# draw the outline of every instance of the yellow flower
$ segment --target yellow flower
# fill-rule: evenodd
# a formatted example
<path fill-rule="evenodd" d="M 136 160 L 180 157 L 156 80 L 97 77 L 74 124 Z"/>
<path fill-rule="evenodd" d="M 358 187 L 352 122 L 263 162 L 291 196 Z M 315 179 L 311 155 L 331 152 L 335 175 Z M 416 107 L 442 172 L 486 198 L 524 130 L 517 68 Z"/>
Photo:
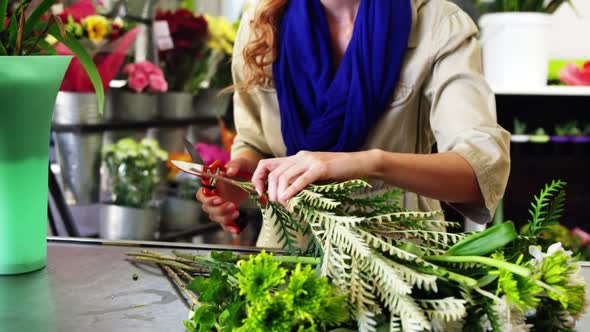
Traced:
<path fill-rule="evenodd" d="M 204 15 L 207 21 L 209 29 L 211 36 L 209 43 L 209 47 L 214 50 L 222 51 L 228 55 L 231 55 L 233 50 L 233 45 L 235 41 L 237 33 L 237 24 L 233 24 L 228 20 L 224 17 L 213 17 L 208 15 Z"/>
<path fill-rule="evenodd" d="M 89 39 L 93 42 L 97 43 L 102 41 L 107 35 L 109 31 L 110 22 L 106 17 L 99 15 L 92 15 L 94 16 L 89 16 L 84 19 L 82 23 L 87 31 Z"/>

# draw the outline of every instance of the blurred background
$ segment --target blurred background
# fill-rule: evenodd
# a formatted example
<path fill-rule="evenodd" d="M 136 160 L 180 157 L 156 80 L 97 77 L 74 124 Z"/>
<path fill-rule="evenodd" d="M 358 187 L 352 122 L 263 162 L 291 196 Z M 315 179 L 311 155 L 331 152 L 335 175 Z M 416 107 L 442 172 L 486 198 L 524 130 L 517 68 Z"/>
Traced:
<path fill-rule="evenodd" d="M 57 100 L 53 119 L 51 168 L 50 231 L 53 235 L 129 239 L 152 239 L 201 243 L 254 245 L 260 226 L 260 217 L 254 205 L 243 207 L 242 214 L 248 225 L 240 236 L 223 233 L 203 215 L 194 197 L 198 181 L 178 173 L 167 161 L 171 159 L 190 159 L 182 139 L 187 138 L 198 150 L 205 163 L 226 159 L 234 135 L 232 95 L 220 93 L 230 84 L 231 51 L 242 12 L 249 2 L 241 0 L 66 0 L 52 8 L 91 53 L 100 70 L 107 91 L 107 108 L 104 115 L 98 115 L 95 96 L 79 65 L 73 64 L 68 71 Z M 499 124 L 512 132 L 512 172 L 504 201 L 496 213 L 496 220 L 508 219 L 523 222 L 527 220 L 529 200 L 551 178 L 568 181 L 568 204 L 563 222 L 568 229 L 589 229 L 584 208 L 590 204 L 590 93 L 590 1 L 573 0 L 572 4 L 542 1 L 534 10 L 524 7 L 502 8 L 502 1 L 456 0 L 458 4 L 479 24 L 485 74 L 496 94 Z M 445 211 L 449 220 L 463 220 L 450 209 Z M 466 229 L 478 228 L 466 220 Z"/>

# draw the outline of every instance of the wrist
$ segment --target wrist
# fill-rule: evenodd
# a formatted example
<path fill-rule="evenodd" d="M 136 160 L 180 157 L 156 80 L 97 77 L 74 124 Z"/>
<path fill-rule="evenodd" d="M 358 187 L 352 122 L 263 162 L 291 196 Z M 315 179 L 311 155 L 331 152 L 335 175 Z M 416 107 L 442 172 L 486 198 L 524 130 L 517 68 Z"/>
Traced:
<path fill-rule="evenodd" d="M 361 163 L 365 169 L 364 174 L 364 178 L 382 179 L 384 172 L 383 161 L 385 153 L 383 150 L 377 149 L 372 149 L 363 152 Z"/>

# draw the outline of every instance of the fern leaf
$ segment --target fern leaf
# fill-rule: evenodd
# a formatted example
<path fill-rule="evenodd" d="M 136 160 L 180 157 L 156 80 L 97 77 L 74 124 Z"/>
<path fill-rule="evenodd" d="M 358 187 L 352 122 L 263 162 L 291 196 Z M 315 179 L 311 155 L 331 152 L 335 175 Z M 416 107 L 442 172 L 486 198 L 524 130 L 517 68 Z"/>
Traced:
<path fill-rule="evenodd" d="M 565 193 L 560 195 L 559 192 L 563 191 L 566 185 L 566 183 L 560 180 L 557 180 L 545 185 L 543 189 L 540 192 L 538 196 L 534 196 L 534 201 L 531 205 L 531 209 L 529 211 L 531 218 L 529 221 L 528 235 L 535 236 L 539 234 L 539 232 L 543 230 L 544 226 L 551 222 L 548 217 L 554 220 L 559 219 L 563 206 L 563 201 L 565 198 Z M 551 208 L 547 209 L 551 205 L 551 200 L 557 193 L 557 198 L 554 202 L 556 203 L 555 207 L 558 210 L 550 213 Z"/>
<path fill-rule="evenodd" d="M 402 264 L 397 263 L 393 261 L 389 261 L 389 262 L 399 274 L 403 279 L 404 281 L 412 286 L 415 286 L 423 290 L 435 292 L 438 292 L 437 282 L 437 277 L 433 275 L 420 273 Z"/>
<path fill-rule="evenodd" d="M 312 185 L 308 188 L 312 191 L 318 193 L 322 193 L 331 194 L 329 193 L 338 194 L 348 194 L 364 189 L 372 188 L 370 184 L 364 181 L 360 180 L 351 180 L 344 182 L 340 183 L 336 183 L 324 185 Z"/>
<path fill-rule="evenodd" d="M 343 251 L 348 252 L 354 257 L 359 258 L 365 257 L 369 255 L 371 251 L 361 236 L 355 231 L 351 229 L 344 227 L 339 224 L 335 224 L 332 239 L 333 243 L 343 248 Z"/>
<path fill-rule="evenodd" d="M 435 319 L 447 322 L 460 320 L 464 318 L 466 314 L 466 306 L 467 301 L 449 297 L 444 299 L 436 300 L 418 300 L 418 303 L 424 308 L 426 313 L 430 320 L 434 320 Z"/>
<path fill-rule="evenodd" d="M 297 205 L 305 204 L 316 209 L 332 211 L 342 204 L 341 203 L 333 199 L 325 197 L 321 194 L 310 190 L 302 190 L 298 195 L 299 200 L 297 200 Z"/>
<path fill-rule="evenodd" d="M 373 222 L 382 223 L 386 222 L 388 223 L 405 221 L 414 220 L 430 220 L 437 217 L 441 215 L 441 211 L 427 212 L 420 212 L 406 211 L 404 212 L 399 212 L 376 216 L 368 219 L 369 222 Z"/>
<path fill-rule="evenodd" d="M 389 235 L 398 235 L 402 236 L 406 239 L 415 238 L 423 240 L 435 245 L 438 245 L 444 247 L 448 247 L 461 240 L 465 237 L 464 235 L 437 231 L 432 231 L 415 229 L 413 230 L 392 230 L 380 232 Z"/>

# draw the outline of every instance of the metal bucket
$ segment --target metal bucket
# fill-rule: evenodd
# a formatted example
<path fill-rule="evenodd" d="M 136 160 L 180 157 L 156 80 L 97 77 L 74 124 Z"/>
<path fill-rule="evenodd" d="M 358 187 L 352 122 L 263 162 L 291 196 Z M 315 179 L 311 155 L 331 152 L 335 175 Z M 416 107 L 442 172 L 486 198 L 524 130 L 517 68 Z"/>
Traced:
<path fill-rule="evenodd" d="M 193 107 L 197 116 L 207 118 L 223 117 L 226 113 L 232 98 L 232 94 L 231 93 L 219 95 L 222 89 L 212 88 L 207 88 L 199 91 L 198 95 L 195 96 L 193 102 Z"/>
<path fill-rule="evenodd" d="M 113 240 L 154 240 L 159 226 L 160 212 L 156 209 L 139 209 L 113 205 L 101 205 L 100 222 L 100 237 L 104 239 Z"/>
<path fill-rule="evenodd" d="M 192 95 L 184 92 L 170 92 L 158 95 L 158 114 L 161 119 L 184 119 L 193 117 L 192 99 Z M 188 134 L 188 126 L 184 128 L 153 128 L 148 131 L 148 137 L 157 141 L 161 148 L 171 153 L 180 153 L 185 151 L 184 147 L 183 140 Z"/>
<path fill-rule="evenodd" d="M 160 225 L 161 231 L 180 231 L 185 230 L 200 223 L 200 221 L 202 214 L 202 205 L 194 200 L 181 199 L 174 197 L 168 197 L 163 201 L 162 212 L 162 220 Z"/>
<path fill-rule="evenodd" d="M 151 120 L 157 117 L 157 95 L 153 95 L 145 93 L 140 94 L 122 90 L 123 89 L 111 89 L 112 102 L 107 109 L 105 119 L 111 122 L 138 122 Z M 111 131 L 105 132 L 104 139 L 104 145 L 112 144 L 123 138 L 131 138 L 138 141 L 147 136 L 147 130 L 126 130 L 124 131 Z"/>
<path fill-rule="evenodd" d="M 73 133 L 59 132 L 53 134 L 56 145 L 57 157 L 61 170 L 61 174 L 65 197 L 69 204 L 86 205 L 98 202 L 99 198 L 100 170 L 102 139 L 102 133 Z M 91 93 L 58 92 L 53 119 L 53 123 L 64 125 L 95 124 L 100 123 L 102 119 L 99 113 L 96 95 Z"/>

